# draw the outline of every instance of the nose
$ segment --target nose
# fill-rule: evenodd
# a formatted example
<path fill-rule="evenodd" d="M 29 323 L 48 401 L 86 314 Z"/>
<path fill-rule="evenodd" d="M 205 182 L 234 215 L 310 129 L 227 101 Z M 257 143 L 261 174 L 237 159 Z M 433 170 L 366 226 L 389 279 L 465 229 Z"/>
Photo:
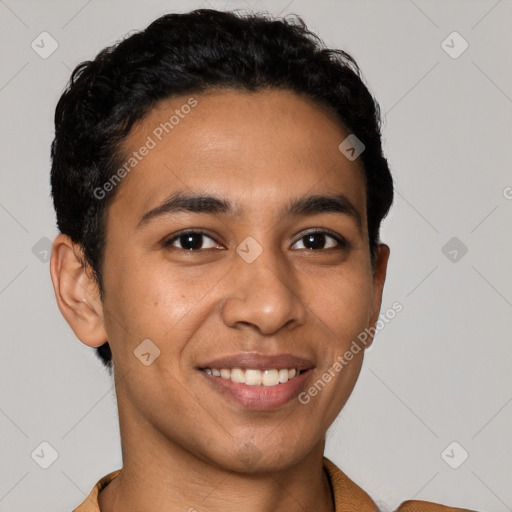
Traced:
<path fill-rule="evenodd" d="M 230 273 L 230 285 L 228 293 L 223 302 L 222 315 L 225 324 L 232 328 L 251 327 L 264 335 L 274 334 L 281 329 L 292 329 L 304 324 L 307 316 L 307 309 L 298 294 L 298 285 L 292 270 L 280 255 L 269 250 L 265 250 L 254 262 L 248 263 L 241 258 L 235 261 L 235 266 Z"/>

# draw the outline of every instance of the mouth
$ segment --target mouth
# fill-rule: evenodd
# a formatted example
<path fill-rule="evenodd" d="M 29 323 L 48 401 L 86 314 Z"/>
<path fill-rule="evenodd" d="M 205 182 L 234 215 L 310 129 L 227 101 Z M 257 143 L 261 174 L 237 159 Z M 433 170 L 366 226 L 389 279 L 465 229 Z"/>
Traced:
<path fill-rule="evenodd" d="M 205 368 L 203 371 L 209 375 L 222 378 L 233 382 L 250 386 L 263 386 L 270 387 L 285 383 L 297 377 L 302 373 L 306 371 L 295 368 L 286 368 L 280 369 L 274 368 L 263 370 L 251 368 L 244 369 L 240 368 Z"/>
<path fill-rule="evenodd" d="M 220 359 L 206 363 L 197 368 L 211 387 L 232 404 L 250 409 L 261 410 L 275 409 L 283 406 L 298 396 L 306 384 L 307 380 L 314 370 L 314 364 L 309 360 L 288 355 L 269 356 L 261 354 L 246 353 L 241 355 Z"/>

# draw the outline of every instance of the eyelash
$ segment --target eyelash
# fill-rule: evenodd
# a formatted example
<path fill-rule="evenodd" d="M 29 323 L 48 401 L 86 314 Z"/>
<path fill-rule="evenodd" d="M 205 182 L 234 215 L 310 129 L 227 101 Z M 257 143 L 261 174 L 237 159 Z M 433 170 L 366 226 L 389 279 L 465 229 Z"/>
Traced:
<path fill-rule="evenodd" d="M 329 250 L 347 250 L 351 248 L 351 244 L 342 236 L 332 231 L 325 229 L 320 229 L 314 230 L 314 229 L 304 233 L 293 245 L 310 235 L 323 234 L 334 239 L 338 243 L 338 247 L 323 249 L 300 249 L 312 252 L 323 252 Z M 218 243 L 212 236 L 205 232 L 200 230 L 185 230 L 175 235 L 171 238 L 163 242 L 163 247 L 173 249 L 184 251 L 188 253 L 206 251 L 211 249 L 186 249 L 178 247 L 172 247 L 172 244 L 182 236 L 190 234 L 202 235 Z"/>

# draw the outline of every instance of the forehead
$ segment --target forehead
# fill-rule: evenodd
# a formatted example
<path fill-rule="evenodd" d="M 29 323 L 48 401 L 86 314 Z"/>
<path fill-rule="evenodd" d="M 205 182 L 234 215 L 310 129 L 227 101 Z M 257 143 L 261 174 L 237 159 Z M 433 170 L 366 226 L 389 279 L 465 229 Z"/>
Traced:
<path fill-rule="evenodd" d="M 207 93 L 173 98 L 162 101 L 148 113 L 144 119 L 135 126 L 123 143 L 122 150 L 124 163 L 135 158 L 137 162 L 126 174 L 113 203 L 128 205 L 139 213 L 153 206 L 176 189 L 214 191 L 220 195 L 231 198 L 234 203 L 252 203 L 272 209 L 272 201 L 277 202 L 306 193 L 343 192 L 360 208 L 363 218 L 365 207 L 365 191 L 362 165 L 358 160 L 350 161 L 339 151 L 338 146 L 350 133 L 323 107 L 290 91 L 284 90 L 269 90 L 250 92 L 213 90 Z"/>

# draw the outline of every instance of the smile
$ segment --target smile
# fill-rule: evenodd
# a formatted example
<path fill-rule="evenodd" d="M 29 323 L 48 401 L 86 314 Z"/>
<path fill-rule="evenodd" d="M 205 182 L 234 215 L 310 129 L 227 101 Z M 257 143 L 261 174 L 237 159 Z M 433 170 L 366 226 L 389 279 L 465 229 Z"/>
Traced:
<path fill-rule="evenodd" d="M 291 368 L 279 369 L 275 368 L 263 370 L 258 369 L 224 368 L 219 369 L 215 368 L 206 368 L 202 371 L 210 375 L 248 386 L 262 386 L 271 387 L 286 383 L 300 375 L 301 369 Z"/>
<path fill-rule="evenodd" d="M 243 352 L 236 354 L 228 355 L 211 360 L 202 361 L 195 367 L 203 377 L 207 385 L 230 407 L 235 406 L 255 410 L 271 410 L 285 406 L 295 399 L 306 386 L 315 368 L 314 361 L 307 357 L 289 354 L 267 354 L 255 352 Z"/>

